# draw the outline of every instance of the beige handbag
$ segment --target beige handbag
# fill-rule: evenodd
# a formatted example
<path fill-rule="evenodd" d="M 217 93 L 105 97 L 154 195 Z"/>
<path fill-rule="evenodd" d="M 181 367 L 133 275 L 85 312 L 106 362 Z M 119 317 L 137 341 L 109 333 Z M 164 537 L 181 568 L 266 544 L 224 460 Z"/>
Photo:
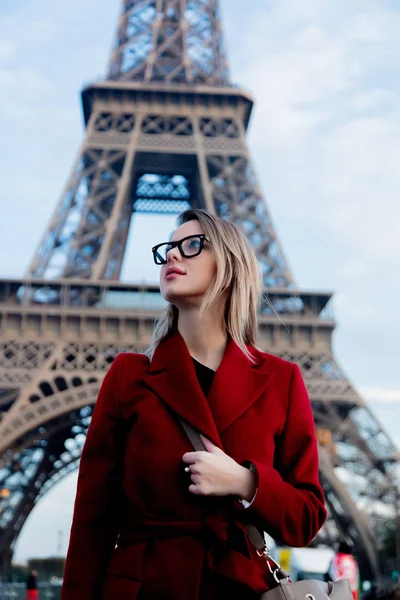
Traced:
<path fill-rule="evenodd" d="M 302 600 L 306 598 L 310 600 L 352 600 L 353 598 L 349 581 L 346 579 L 339 579 L 336 583 L 317 580 L 308 580 L 292 582 L 287 578 L 279 580 L 278 586 L 267 592 L 261 594 L 261 600 Z"/>
<path fill-rule="evenodd" d="M 306 580 L 294 582 L 290 581 L 289 575 L 273 558 L 270 554 L 270 550 L 256 527 L 251 524 L 244 524 L 246 532 L 250 540 L 256 549 L 259 556 L 264 556 L 271 574 L 276 582 L 277 586 L 261 595 L 260 600 L 353 600 L 350 584 L 347 579 L 342 579 L 334 583 L 317 580 Z M 181 424 L 196 451 L 207 451 L 198 431 L 192 427 L 189 423 L 180 418 Z"/>

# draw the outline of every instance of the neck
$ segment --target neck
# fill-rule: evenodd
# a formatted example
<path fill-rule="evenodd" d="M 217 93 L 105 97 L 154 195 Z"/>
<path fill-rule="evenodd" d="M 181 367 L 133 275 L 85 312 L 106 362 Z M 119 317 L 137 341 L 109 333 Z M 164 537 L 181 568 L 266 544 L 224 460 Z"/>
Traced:
<path fill-rule="evenodd" d="M 214 309 L 210 308 L 200 316 L 199 309 L 179 309 L 178 330 L 185 342 L 191 356 L 203 364 L 214 370 L 218 368 L 224 354 L 228 338 L 223 319 L 223 310 Z"/>

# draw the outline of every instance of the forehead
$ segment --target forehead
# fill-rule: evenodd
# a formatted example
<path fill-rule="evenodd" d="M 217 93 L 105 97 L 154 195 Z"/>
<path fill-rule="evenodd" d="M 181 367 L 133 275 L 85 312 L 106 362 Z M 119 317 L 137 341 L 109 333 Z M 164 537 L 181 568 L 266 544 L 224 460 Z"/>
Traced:
<path fill-rule="evenodd" d="M 172 233 L 171 237 L 171 241 L 177 241 L 187 236 L 191 235 L 204 233 L 199 221 L 195 220 L 192 220 L 180 226 Z"/>

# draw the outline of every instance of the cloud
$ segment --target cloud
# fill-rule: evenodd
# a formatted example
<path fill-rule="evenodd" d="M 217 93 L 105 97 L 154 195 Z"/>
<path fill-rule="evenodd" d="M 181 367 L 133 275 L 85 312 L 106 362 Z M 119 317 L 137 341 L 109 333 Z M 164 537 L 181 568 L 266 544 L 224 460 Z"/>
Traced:
<path fill-rule="evenodd" d="M 350 104 L 354 109 L 356 111 L 361 112 L 370 111 L 374 109 L 384 109 L 388 104 L 396 101 L 396 96 L 393 92 L 386 89 L 378 89 L 372 89 L 355 94 L 350 100 Z"/>
<path fill-rule="evenodd" d="M 368 401 L 381 403 L 388 404 L 398 404 L 400 408 L 400 388 L 387 388 L 375 386 L 360 386 L 359 390 L 363 397 L 365 397 Z"/>
<path fill-rule="evenodd" d="M 22 90 L 30 95 L 31 102 L 39 98 L 45 88 L 49 89 L 49 84 L 37 70 L 21 68 L 17 69 L 11 68 L 0 68 L 0 86 L 3 90 L 2 99 L 4 101 L 11 99 L 16 92 Z"/>
<path fill-rule="evenodd" d="M 0 40 L 0 63 L 9 60 L 15 53 L 17 49 L 18 45 L 16 41 L 14 40 Z"/>
<path fill-rule="evenodd" d="M 294 143 L 301 143 L 303 138 L 320 124 L 333 117 L 331 108 L 322 103 L 334 95 L 350 88 L 353 80 L 359 74 L 359 66 L 356 60 L 348 60 L 345 48 L 320 27 L 310 26 L 301 29 L 287 45 L 276 45 L 271 39 L 267 42 L 263 36 L 265 20 L 258 21 L 252 33 L 252 52 L 257 56 L 240 76 L 245 78 L 247 86 L 254 91 L 257 101 L 257 111 L 264 116 L 258 119 L 257 129 L 252 131 L 252 141 L 259 145 L 265 145 L 274 150 L 292 147 Z M 271 24 L 267 27 L 271 32 Z"/>
<path fill-rule="evenodd" d="M 50 40 L 54 32 L 50 21 L 42 19 L 26 19 L 16 12 L 2 17 L 1 28 L 2 39 L 0 43 L 0 119 L 9 124 L 14 118 L 20 122 L 27 121 L 32 118 L 37 110 L 37 105 L 44 102 L 51 93 L 52 87 L 51 82 L 36 65 L 32 67 L 29 63 L 38 47 L 41 48 L 43 43 Z M 25 53 L 28 47 L 30 52 Z"/>
<path fill-rule="evenodd" d="M 243 38 L 245 56 L 252 55 L 250 65 L 243 61 L 236 77 L 245 82 L 255 94 L 259 108 L 264 117 L 253 136 L 255 140 L 267 143 L 272 147 L 279 145 L 279 126 L 284 133 L 283 140 L 290 144 L 292 140 L 286 135 L 291 123 L 297 141 L 296 117 L 301 121 L 313 111 L 319 118 L 306 120 L 305 134 L 311 133 L 318 123 L 326 119 L 333 121 L 342 119 L 352 93 L 369 93 L 371 85 L 370 75 L 393 60 L 393 54 L 400 54 L 399 42 L 393 36 L 393 21 L 400 25 L 400 15 L 399 11 L 372 10 L 373 2 L 367 2 L 363 11 L 337 10 L 333 19 L 327 10 L 328 2 L 297 3 L 303 10 L 292 12 L 292 2 L 287 1 L 254 12 L 246 28 L 250 33 Z M 289 124 L 283 119 L 282 115 L 291 115 Z M 313 9 L 313 18 L 308 14 Z"/>
<path fill-rule="evenodd" d="M 32 15 L 32 7 L 27 6 L 15 7 L 14 12 L 10 13 L 2 18 L 1 26 L 3 38 L 10 38 L 17 48 L 21 43 L 37 42 L 41 44 L 56 39 L 57 33 L 57 29 L 55 21 L 45 16 L 38 18 Z"/>
<path fill-rule="evenodd" d="M 329 0 L 302 2 L 288 1 L 270 3 L 249 16 L 241 52 L 245 56 L 251 56 L 251 65 L 242 62 L 235 79 L 244 81 L 256 97 L 256 108 L 250 132 L 250 145 L 254 152 L 263 190 L 269 198 L 269 208 L 286 237 L 280 235 L 300 284 L 318 285 L 319 271 L 325 270 L 324 279 L 330 287 L 339 290 L 336 306 L 341 327 L 366 327 L 370 331 L 400 332 L 400 322 L 390 316 L 396 314 L 399 282 L 392 274 L 400 272 L 400 205 L 398 201 L 400 174 L 398 159 L 400 152 L 400 113 L 397 100 L 399 88 L 394 64 L 400 59 L 400 44 L 396 31 L 400 23 L 400 11 L 370 1 L 350 3 L 338 0 L 333 11 Z M 315 230 L 321 238 L 319 267 L 306 240 L 315 236 Z M 293 234 L 294 227 L 303 230 L 303 238 Z M 309 265 L 316 263 L 313 272 Z"/>
<path fill-rule="evenodd" d="M 400 140 L 399 80 L 396 76 L 400 54 L 400 9 L 389 2 L 377 3 L 372 0 L 339 0 L 333 4 L 328 0 L 301 2 L 294 0 L 259 2 L 255 0 L 256 8 L 229 25 L 231 40 L 241 39 L 240 53 L 232 43 L 233 80 L 251 91 L 256 101 L 248 138 L 258 177 L 278 234 L 298 286 L 334 290 L 334 315 L 339 325 L 332 337 L 335 355 L 352 380 L 359 384 L 398 387 L 397 351 L 400 321 L 397 317 L 400 291 L 400 205 L 398 201 Z"/>

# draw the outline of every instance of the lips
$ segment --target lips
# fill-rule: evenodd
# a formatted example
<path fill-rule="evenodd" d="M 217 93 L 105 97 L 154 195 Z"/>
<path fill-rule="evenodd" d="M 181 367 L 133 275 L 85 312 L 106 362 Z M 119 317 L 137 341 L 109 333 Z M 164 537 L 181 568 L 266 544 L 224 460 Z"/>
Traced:
<path fill-rule="evenodd" d="M 184 275 L 185 273 L 179 269 L 175 267 L 171 267 L 167 269 L 165 273 L 165 278 L 166 278 L 171 275 L 175 274 L 176 275 Z"/>

